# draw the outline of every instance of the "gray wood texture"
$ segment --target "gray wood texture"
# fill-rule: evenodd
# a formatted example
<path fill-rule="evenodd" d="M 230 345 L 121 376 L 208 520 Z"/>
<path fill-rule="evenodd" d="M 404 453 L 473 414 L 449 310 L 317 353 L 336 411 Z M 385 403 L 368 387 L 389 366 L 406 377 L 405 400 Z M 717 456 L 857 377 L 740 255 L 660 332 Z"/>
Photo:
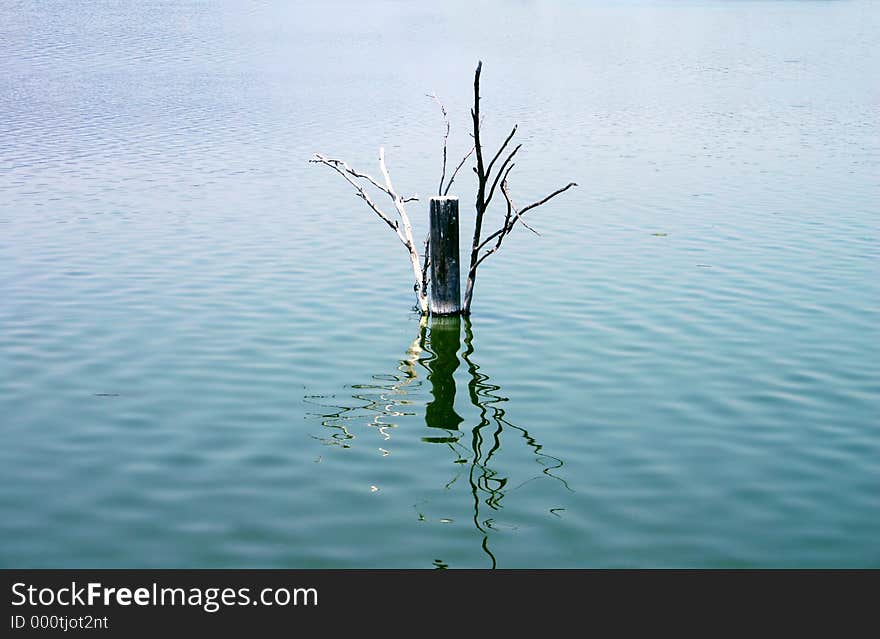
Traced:
<path fill-rule="evenodd" d="M 461 311 L 460 283 L 459 232 L 459 203 L 457 197 L 441 196 L 430 198 L 430 249 L 431 289 L 430 308 L 433 315 L 458 315 Z"/>

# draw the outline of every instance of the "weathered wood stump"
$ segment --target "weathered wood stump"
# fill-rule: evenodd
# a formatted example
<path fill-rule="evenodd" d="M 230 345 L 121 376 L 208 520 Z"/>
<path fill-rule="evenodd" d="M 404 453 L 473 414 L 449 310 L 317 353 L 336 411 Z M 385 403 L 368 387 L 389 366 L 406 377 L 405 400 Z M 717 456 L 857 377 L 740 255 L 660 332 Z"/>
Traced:
<path fill-rule="evenodd" d="M 459 204 L 457 196 L 438 196 L 430 198 L 430 249 L 431 289 L 430 310 L 433 315 L 458 315 L 461 311 L 460 287 L 459 232 Z"/>

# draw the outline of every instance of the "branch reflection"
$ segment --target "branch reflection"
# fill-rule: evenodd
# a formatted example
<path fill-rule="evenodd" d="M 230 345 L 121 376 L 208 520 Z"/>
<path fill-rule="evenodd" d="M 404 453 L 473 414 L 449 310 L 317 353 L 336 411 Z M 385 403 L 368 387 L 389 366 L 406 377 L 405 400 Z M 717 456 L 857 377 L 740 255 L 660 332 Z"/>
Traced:
<path fill-rule="evenodd" d="M 349 449 L 357 436 L 354 427 L 363 425 L 376 430 L 383 443 L 391 440 L 393 431 L 404 421 L 417 417 L 419 404 L 424 402 L 424 423 L 433 433 L 420 437 L 421 442 L 445 446 L 452 452 L 460 470 L 442 486 L 447 490 L 462 476 L 467 475 L 472 503 L 472 523 L 481 538 L 480 546 L 494 569 L 498 561 L 489 544 L 496 525 L 496 517 L 509 493 L 538 478 L 549 477 L 570 491 L 566 481 L 555 473 L 564 465 L 562 460 L 543 451 L 543 447 L 526 429 L 508 420 L 505 406 L 508 400 L 476 361 L 473 328 L 469 318 L 435 317 L 420 322 L 418 333 L 394 373 L 389 375 L 374 375 L 370 383 L 351 386 L 356 392 L 339 402 L 328 403 L 328 397 L 307 397 L 310 401 L 321 407 L 320 422 L 326 433 L 316 437 L 325 444 Z M 541 467 L 541 472 L 510 487 L 508 474 L 502 471 L 496 459 L 502 448 L 502 437 L 504 433 L 516 435 L 523 440 Z M 477 411 L 469 434 L 464 426 L 466 420 L 456 409 L 456 374 L 463 364 L 467 372 L 467 399 Z M 419 368 L 424 369 L 429 399 L 419 377 Z M 379 449 L 385 456 L 390 452 L 383 447 Z M 439 559 L 434 564 L 445 566 Z M 462 349 L 462 326 L 464 337 Z"/>

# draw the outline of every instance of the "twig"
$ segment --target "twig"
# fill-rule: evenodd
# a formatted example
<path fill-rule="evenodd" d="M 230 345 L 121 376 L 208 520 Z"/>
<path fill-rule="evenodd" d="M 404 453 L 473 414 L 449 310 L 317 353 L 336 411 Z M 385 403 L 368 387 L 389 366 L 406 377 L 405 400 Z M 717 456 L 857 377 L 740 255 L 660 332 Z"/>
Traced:
<path fill-rule="evenodd" d="M 366 179 L 385 192 L 384 188 L 380 187 L 376 181 L 370 177 L 352 170 L 344 161 L 327 158 L 319 154 L 315 154 L 313 158 L 308 161 L 311 163 L 320 163 L 328 166 L 337 172 L 356 189 L 358 196 L 362 198 L 379 217 L 395 231 L 401 240 L 405 242 L 403 236 L 401 235 L 398 222 L 394 221 L 377 206 L 363 187 L 355 182 L 351 176 Z"/>
<path fill-rule="evenodd" d="M 368 174 L 361 173 L 351 168 L 345 161 L 331 158 L 327 158 L 319 154 L 315 154 L 314 158 L 309 161 L 316 162 L 321 162 L 327 164 L 331 164 L 342 167 L 345 172 L 356 178 L 365 179 L 378 189 L 393 197 L 393 194 L 388 191 L 388 189 Z"/>
<path fill-rule="evenodd" d="M 520 209 L 520 215 L 524 214 L 527 211 L 542 205 L 551 199 L 572 187 L 579 186 L 574 182 L 570 182 L 565 186 L 556 190 L 540 200 Z"/>
<path fill-rule="evenodd" d="M 491 173 L 493 166 L 517 131 L 518 125 L 514 125 L 510 133 L 491 161 L 486 171 L 487 175 Z M 503 172 L 502 168 L 499 173 Z"/>
<path fill-rule="evenodd" d="M 445 122 L 445 133 L 443 139 L 443 152 L 442 171 L 440 183 L 438 189 L 438 195 L 443 195 L 443 184 L 445 180 L 447 160 L 447 145 L 450 132 L 450 125 L 446 109 L 435 93 L 427 94 L 427 96 L 433 99 L 439 106 Z"/>
<path fill-rule="evenodd" d="M 493 196 L 496 187 L 499 182 L 499 180 L 505 173 L 505 169 L 522 145 L 519 143 L 507 157 L 500 168 L 487 197 L 485 204 L 487 208 Z"/>
<path fill-rule="evenodd" d="M 494 247 L 486 251 L 477 261 L 475 267 L 481 263 L 492 254 L 499 250 L 505 237 L 509 234 L 520 215 L 512 201 L 507 188 L 507 182 L 506 177 L 501 183 L 501 190 L 506 200 L 507 208 L 504 224 L 498 231 L 491 236 L 497 236 L 497 240 Z"/>
<path fill-rule="evenodd" d="M 448 183 L 442 195 L 448 195 L 448 193 L 456 176 L 461 168 L 470 156 L 474 151 L 476 147 L 472 147 L 462 159 L 452 174 Z"/>
<path fill-rule="evenodd" d="M 517 221 L 534 233 L 540 235 L 537 231 L 528 225 L 522 218 L 524 213 L 541 205 L 577 184 L 573 182 L 555 191 L 541 200 L 521 209 L 517 209 L 513 202 L 508 190 L 506 176 L 501 185 L 501 190 L 507 202 L 507 213 L 504 223 L 501 228 L 488 236 L 480 245 L 481 249 L 490 244 L 492 240 L 497 240 L 495 248 L 490 250 L 478 259 L 478 263 L 482 262 L 488 255 L 498 250 L 504 238 L 511 233 Z"/>
<path fill-rule="evenodd" d="M 519 217 L 519 222 L 528 230 L 534 234 L 538 236 L 542 236 L 542 234 L 534 228 L 532 227 Z"/>

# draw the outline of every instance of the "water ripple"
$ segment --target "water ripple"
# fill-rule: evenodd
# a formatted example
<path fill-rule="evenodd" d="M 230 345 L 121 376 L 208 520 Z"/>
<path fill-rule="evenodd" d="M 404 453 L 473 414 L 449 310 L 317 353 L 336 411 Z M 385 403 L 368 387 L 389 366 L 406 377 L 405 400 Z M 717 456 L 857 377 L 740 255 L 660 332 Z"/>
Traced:
<path fill-rule="evenodd" d="M 382 566 L 880 566 L 880 427 L 880 236 L 878 232 L 880 141 L 871 79 L 880 65 L 875 44 L 880 18 L 873 3 L 706 2 L 671 6 L 590 2 L 565 5 L 341 3 L 15 2 L 0 5 L 0 423 L 6 445 L 0 452 L 0 566 Z M 484 59 L 485 136 L 494 142 L 516 121 L 525 144 L 510 186 L 517 201 L 528 202 L 571 178 L 581 185 L 532 217 L 543 237 L 515 233 L 481 269 L 472 321 L 450 342 L 406 312 L 413 304 L 406 258 L 399 244 L 332 173 L 305 163 L 318 150 L 375 172 L 377 146 L 385 145 L 395 183 L 408 192 L 431 193 L 438 177 L 439 114 L 423 93 L 437 90 L 451 111 L 453 156 L 466 149 L 470 75 L 476 58 Z M 417 236 L 425 232 L 424 201 L 412 209 Z M 468 238 L 473 217 L 464 207 L 462 237 Z M 462 202 L 472 201 L 471 183 L 461 178 Z M 485 31 L 503 13 L 504 29 Z"/>

